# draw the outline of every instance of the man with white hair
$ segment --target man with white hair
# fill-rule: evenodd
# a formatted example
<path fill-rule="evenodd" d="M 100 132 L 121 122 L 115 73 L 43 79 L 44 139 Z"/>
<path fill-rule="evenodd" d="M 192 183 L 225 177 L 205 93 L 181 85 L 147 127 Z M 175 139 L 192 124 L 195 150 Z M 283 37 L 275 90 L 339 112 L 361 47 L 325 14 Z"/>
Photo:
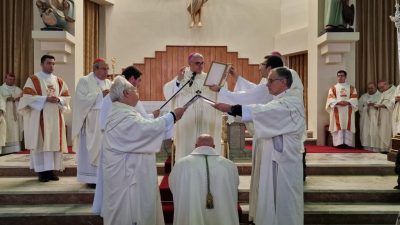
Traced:
<path fill-rule="evenodd" d="M 80 78 L 76 88 L 74 99 L 72 129 L 72 139 L 75 143 L 75 148 L 77 151 L 77 178 L 79 182 L 86 183 L 89 187 L 94 188 L 96 181 L 96 173 L 101 145 L 102 135 L 99 122 L 100 110 L 102 106 L 103 99 L 108 93 L 112 82 L 106 79 L 108 72 L 108 66 L 104 59 L 98 57 L 93 64 L 93 71 L 87 75 Z"/>
<path fill-rule="evenodd" d="M 112 101 L 112 112 L 108 115 L 103 136 L 102 145 L 102 153 L 99 166 L 101 166 L 99 177 L 102 182 L 97 183 L 95 200 L 94 205 L 94 211 L 99 212 L 97 207 L 101 206 L 100 211 L 106 225 L 122 224 L 159 225 L 164 223 L 158 186 L 155 155 L 156 152 L 160 151 L 162 142 L 172 128 L 174 123 L 181 118 L 186 108 L 179 108 L 156 119 L 151 119 L 145 118 L 133 108 L 139 100 L 137 89 L 122 76 L 118 76 L 112 85 L 109 94 Z"/>
<path fill-rule="evenodd" d="M 169 186 L 173 195 L 174 205 L 174 225 L 188 224 L 193 225 L 239 225 L 239 221 L 237 208 L 239 177 L 237 167 L 233 162 L 221 156 L 215 152 L 213 138 L 207 134 L 202 134 L 197 140 L 195 147 L 191 154 L 177 161 L 169 176 Z"/>
<path fill-rule="evenodd" d="M 126 80 L 132 84 L 132 85 L 138 89 L 139 89 L 141 84 L 142 78 L 142 72 L 137 69 L 137 68 L 133 66 L 129 66 L 123 70 L 122 74 Z M 108 95 L 104 97 L 100 112 L 100 129 L 104 129 L 107 117 L 111 111 L 112 106 L 112 102 L 109 95 Z M 135 107 L 135 110 L 140 113 L 143 117 L 148 118 L 156 118 L 159 116 L 160 112 L 158 109 L 149 114 L 146 111 L 141 101 L 139 100 Z"/>
<path fill-rule="evenodd" d="M 196 101 L 188 109 L 185 114 L 186 116 L 174 128 L 174 143 L 176 147 L 175 157 L 175 161 L 190 154 L 197 137 L 204 133 L 208 133 L 214 137 L 216 141 L 215 151 L 219 154 L 221 154 L 221 145 L 222 117 L 221 113 L 215 110 L 207 103 L 203 101 Z M 211 100 L 216 101 L 217 99 L 217 94 L 204 85 L 207 74 L 203 72 L 204 64 L 204 57 L 199 53 L 191 53 L 188 58 L 189 67 L 182 67 L 175 78 L 164 85 L 164 95 L 165 99 L 169 99 L 175 93 L 187 82 L 193 78 L 192 84 L 185 86 L 180 93 L 175 96 L 170 103 L 172 108 L 181 107 L 184 105 L 198 93 Z"/>

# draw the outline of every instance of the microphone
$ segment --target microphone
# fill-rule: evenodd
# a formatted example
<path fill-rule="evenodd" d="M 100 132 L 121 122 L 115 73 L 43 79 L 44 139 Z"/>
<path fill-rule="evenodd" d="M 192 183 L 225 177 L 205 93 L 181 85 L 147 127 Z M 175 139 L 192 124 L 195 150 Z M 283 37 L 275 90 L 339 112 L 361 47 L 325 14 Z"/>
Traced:
<path fill-rule="evenodd" d="M 190 79 L 189 86 L 190 88 L 193 84 L 196 74 L 196 72 L 194 72 L 193 71 L 192 76 Z"/>

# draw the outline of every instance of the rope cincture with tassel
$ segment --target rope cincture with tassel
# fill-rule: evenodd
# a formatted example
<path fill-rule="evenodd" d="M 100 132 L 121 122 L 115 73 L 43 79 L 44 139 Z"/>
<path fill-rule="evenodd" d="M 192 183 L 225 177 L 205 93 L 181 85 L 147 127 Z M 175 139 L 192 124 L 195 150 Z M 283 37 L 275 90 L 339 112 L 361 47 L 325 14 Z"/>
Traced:
<path fill-rule="evenodd" d="M 212 209 L 214 208 L 213 197 L 210 191 L 210 179 L 209 172 L 208 159 L 206 154 L 205 156 L 206 163 L 207 179 L 207 191 L 206 206 L 207 209 Z"/>

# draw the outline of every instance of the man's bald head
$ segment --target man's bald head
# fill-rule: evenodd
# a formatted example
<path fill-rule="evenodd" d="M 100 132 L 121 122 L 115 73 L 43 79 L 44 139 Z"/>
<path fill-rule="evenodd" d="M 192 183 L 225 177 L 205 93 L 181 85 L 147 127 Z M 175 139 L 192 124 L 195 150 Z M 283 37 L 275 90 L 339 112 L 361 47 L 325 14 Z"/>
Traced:
<path fill-rule="evenodd" d="M 196 142 L 196 149 L 197 147 L 206 146 L 214 148 L 215 147 L 213 137 L 208 134 L 203 134 L 199 136 Z"/>

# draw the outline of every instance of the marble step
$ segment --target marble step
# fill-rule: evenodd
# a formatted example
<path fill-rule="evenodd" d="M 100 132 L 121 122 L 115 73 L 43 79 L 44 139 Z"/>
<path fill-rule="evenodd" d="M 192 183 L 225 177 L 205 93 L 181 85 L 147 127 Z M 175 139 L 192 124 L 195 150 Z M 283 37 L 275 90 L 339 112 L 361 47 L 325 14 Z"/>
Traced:
<path fill-rule="evenodd" d="M 396 218 L 400 210 L 400 206 L 397 204 L 375 203 L 377 204 L 353 203 L 337 203 L 333 204 L 329 203 L 306 203 L 304 206 L 304 217 L 306 225 L 327 224 L 378 224 L 382 225 L 387 224 L 394 224 Z M 68 224 L 81 225 L 85 224 L 98 225 L 102 225 L 102 218 L 91 213 L 91 204 L 49 204 L 47 205 L 0 205 L 0 225 L 18 224 L 23 225 L 27 224 L 32 225 L 51 225 L 55 224 L 60 225 Z M 248 220 L 248 204 L 241 204 L 242 214 L 240 219 L 242 224 L 246 224 Z"/>
<path fill-rule="evenodd" d="M 305 202 L 379 202 L 396 203 L 400 205 L 400 190 L 392 189 L 396 184 L 397 176 L 311 176 L 306 179 L 304 186 L 304 198 Z M 239 188 L 238 201 L 244 203 L 248 203 L 249 199 L 250 183 L 250 176 L 240 176 L 240 183 Z"/>
<path fill-rule="evenodd" d="M 305 203 L 304 208 L 304 224 L 311 225 L 335 224 L 339 225 L 351 224 L 355 225 L 366 224 L 377 224 L 375 225 L 395 224 L 396 219 L 400 210 L 400 204 L 376 203 L 371 204 L 369 203 L 333 203 L 323 202 L 321 203 Z M 249 208 L 248 204 L 240 204 L 242 209 L 242 213 L 240 221 L 245 224 L 248 220 L 248 212 Z"/>
<path fill-rule="evenodd" d="M 311 176 L 314 175 L 394 175 L 394 163 L 387 161 L 386 155 L 378 153 L 325 153 L 309 153 L 306 158 L 307 166 L 307 175 Z M 29 169 L 29 156 L 21 154 L 0 156 L 0 177 L 16 177 L 37 176 L 33 171 Z M 61 176 L 76 176 L 76 170 L 75 155 L 66 154 L 64 157 L 65 171 L 57 173 Z M 236 162 L 240 175 L 251 175 L 251 163 L 249 159 L 247 162 Z M 157 171 L 159 175 L 164 174 L 164 163 L 157 163 Z"/>
<path fill-rule="evenodd" d="M 305 202 L 323 202 L 327 201 L 334 202 L 352 202 L 356 201 L 369 202 L 377 202 L 400 203 L 400 190 L 393 189 L 397 178 L 396 176 L 311 176 L 307 180 L 304 187 Z M 0 178 L 0 205 L 13 204 L 17 205 L 30 204 L 49 204 L 53 203 L 68 204 L 88 204 L 92 203 L 94 195 L 94 189 L 87 188 L 85 185 L 78 182 L 75 177 L 63 177 L 58 181 L 54 181 L 43 183 L 38 182 L 36 178 L 30 177 L 17 177 L 13 178 Z M 240 176 L 240 180 L 238 196 L 239 202 L 247 203 L 249 199 L 250 181 L 250 176 Z M 159 175 L 158 182 L 160 184 L 163 177 Z M 166 199 L 162 197 L 162 201 L 172 201 L 172 199 Z"/>

